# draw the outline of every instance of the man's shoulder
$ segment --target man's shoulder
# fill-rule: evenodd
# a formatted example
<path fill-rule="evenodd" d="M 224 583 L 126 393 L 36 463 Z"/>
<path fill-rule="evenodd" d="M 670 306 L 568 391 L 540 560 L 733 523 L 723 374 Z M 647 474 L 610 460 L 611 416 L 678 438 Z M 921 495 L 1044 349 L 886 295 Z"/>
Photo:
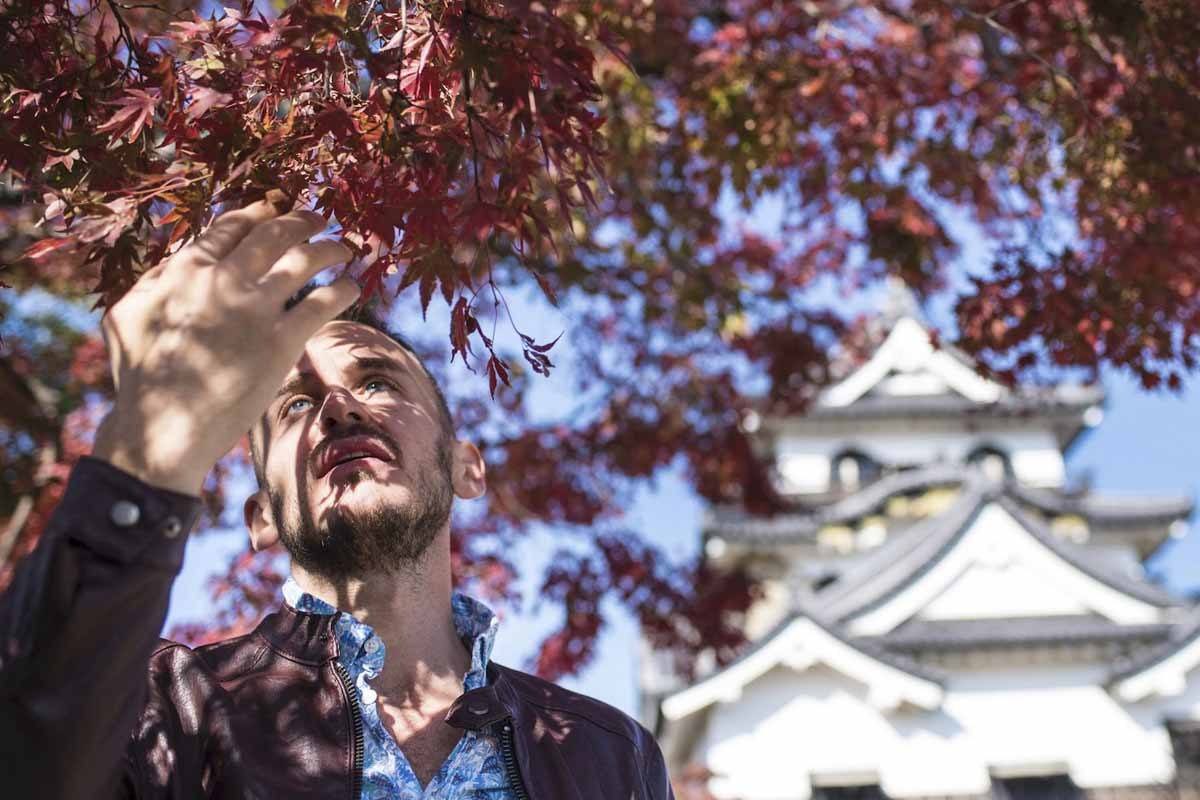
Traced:
<path fill-rule="evenodd" d="M 151 671 L 178 674 L 184 672 L 195 675 L 197 670 L 208 673 L 218 680 L 227 680 L 253 671 L 261 663 L 269 645 L 257 632 L 252 631 L 244 634 L 199 645 L 193 647 L 181 642 L 160 638 L 153 652 L 150 662 Z"/>
<path fill-rule="evenodd" d="M 612 735 L 625 739 L 639 751 L 643 751 L 653 739 L 649 731 L 632 717 L 619 709 L 603 701 L 563 687 L 537 676 L 495 663 L 496 668 L 521 701 L 542 710 L 560 715 L 565 714 L 584 720 Z"/>

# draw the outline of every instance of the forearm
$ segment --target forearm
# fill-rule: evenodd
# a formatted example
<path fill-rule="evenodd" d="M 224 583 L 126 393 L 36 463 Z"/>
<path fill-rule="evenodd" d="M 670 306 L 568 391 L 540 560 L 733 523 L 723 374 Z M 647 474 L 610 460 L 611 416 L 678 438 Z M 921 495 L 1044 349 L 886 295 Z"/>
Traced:
<path fill-rule="evenodd" d="M 13 796 L 92 796 L 116 774 L 129 734 L 145 702 L 146 668 L 165 617 L 171 586 L 181 565 L 187 534 L 199 514 L 198 498 L 152 487 L 101 460 L 86 458 L 73 471 L 65 493 L 35 551 L 19 565 L 12 584 L 0 597 L 0 758 L 7 785 L 30 790 Z"/>

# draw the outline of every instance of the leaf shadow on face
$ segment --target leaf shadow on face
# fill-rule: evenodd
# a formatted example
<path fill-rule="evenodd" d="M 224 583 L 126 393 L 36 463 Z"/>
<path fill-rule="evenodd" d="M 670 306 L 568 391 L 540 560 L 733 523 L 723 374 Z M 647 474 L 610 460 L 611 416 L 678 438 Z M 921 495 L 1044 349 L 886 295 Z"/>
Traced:
<path fill-rule="evenodd" d="M 321 574 L 320 564 L 330 564 L 328 577 L 360 574 L 367 562 L 386 571 L 417 562 L 428 543 L 407 553 L 400 541 L 425 542 L 425 536 L 398 537 L 392 548 L 373 553 L 352 534 L 342 513 L 344 496 L 360 484 L 357 473 L 335 483 L 322 481 L 320 465 L 332 444 L 346 436 L 363 435 L 378 440 L 394 454 L 394 469 L 405 473 L 411 499 L 402 506 L 362 510 L 372 525 L 380 525 L 380 509 L 394 515 L 386 520 L 398 530 L 427 532 L 444 527 L 453 498 L 451 439 L 445 438 L 436 387 L 415 355 L 376 328 L 338 319 L 338 325 L 321 329 L 320 352 L 338 350 L 335 362 L 323 362 L 322 356 L 310 348 L 294 365 L 300 373 L 318 373 L 318 368 L 355 371 L 353 387 L 348 379 L 350 373 L 318 376 L 304 393 L 312 405 L 285 429 L 276 424 L 275 439 L 286 435 L 287 449 L 273 454 L 287 476 L 266 482 L 277 527 L 285 545 L 308 572 Z M 362 365 L 361 361 L 382 359 L 396 363 L 399 372 L 382 376 L 392 389 L 379 389 L 379 400 L 357 397 L 357 386 L 386 367 Z M 263 465 L 277 448 L 265 414 L 257 431 Z M 326 412 L 330 396 L 321 388 L 322 379 L 344 381 L 338 390 L 351 393 L 337 402 L 341 410 Z M 304 543 L 315 544 L 315 551 L 308 551 Z M 360 565 L 347 573 L 350 562 Z M 277 417 L 280 407 L 275 405 L 272 418 Z M 338 542 L 350 549 L 341 553 Z"/>

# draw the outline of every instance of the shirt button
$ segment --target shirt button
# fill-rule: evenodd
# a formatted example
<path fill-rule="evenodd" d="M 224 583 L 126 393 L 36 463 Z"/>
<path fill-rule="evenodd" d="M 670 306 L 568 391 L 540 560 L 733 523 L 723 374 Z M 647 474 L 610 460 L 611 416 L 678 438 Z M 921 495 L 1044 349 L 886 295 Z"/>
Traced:
<path fill-rule="evenodd" d="M 365 649 L 368 654 L 374 654 L 379 649 L 380 643 L 377 638 L 370 638 L 365 644 Z"/>
<path fill-rule="evenodd" d="M 140 510 L 138 506 L 132 502 L 127 500 L 120 500 L 113 504 L 110 510 L 110 520 L 117 526 L 123 528 L 127 528 L 137 524 L 140 518 Z"/>
<path fill-rule="evenodd" d="M 165 537 L 171 539 L 175 538 L 182 532 L 182 525 L 179 519 L 175 516 L 169 516 L 162 525 L 162 532 Z"/>

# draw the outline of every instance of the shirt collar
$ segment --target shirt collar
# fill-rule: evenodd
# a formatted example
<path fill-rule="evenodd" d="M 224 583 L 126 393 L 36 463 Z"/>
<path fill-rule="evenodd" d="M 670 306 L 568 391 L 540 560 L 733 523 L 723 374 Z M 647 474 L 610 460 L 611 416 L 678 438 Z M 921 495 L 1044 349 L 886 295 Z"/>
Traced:
<path fill-rule="evenodd" d="M 465 594 L 454 592 L 452 596 L 452 618 L 457 634 L 471 655 L 471 664 L 464 681 L 467 691 L 486 684 L 486 675 L 499 625 L 498 617 L 487 605 Z M 375 635 L 371 626 L 358 621 L 348 612 L 340 611 L 332 605 L 311 593 L 305 592 L 290 575 L 282 586 L 283 600 L 297 612 L 338 616 L 335 626 L 339 636 L 339 643 L 361 645 Z M 349 661 L 357 657 L 358 653 L 344 653 L 339 650 L 339 658 Z"/>

